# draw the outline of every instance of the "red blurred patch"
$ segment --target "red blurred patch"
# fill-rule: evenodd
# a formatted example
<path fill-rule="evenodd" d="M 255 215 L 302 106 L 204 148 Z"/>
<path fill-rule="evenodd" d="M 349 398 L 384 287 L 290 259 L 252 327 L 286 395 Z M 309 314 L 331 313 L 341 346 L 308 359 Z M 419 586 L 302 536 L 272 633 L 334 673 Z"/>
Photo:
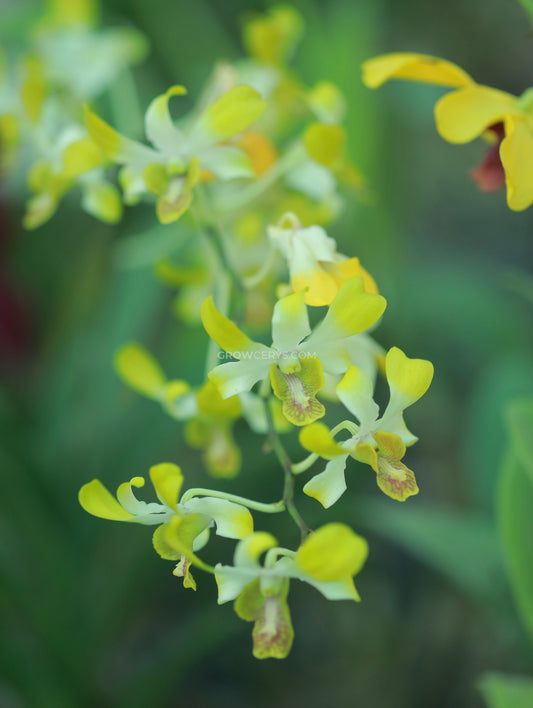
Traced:
<path fill-rule="evenodd" d="M 484 160 L 480 166 L 470 171 L 470 176 L 476 183 L 482 192 L 493 192 L 498 191 L 505 186 L 505 175 L 502 163 L 500 157 L 500 145 L 505 136 L 504 124 L 501 122 L 491 126 L 489 130 L 495 134 L 497 140 L 486 152 Z"/>

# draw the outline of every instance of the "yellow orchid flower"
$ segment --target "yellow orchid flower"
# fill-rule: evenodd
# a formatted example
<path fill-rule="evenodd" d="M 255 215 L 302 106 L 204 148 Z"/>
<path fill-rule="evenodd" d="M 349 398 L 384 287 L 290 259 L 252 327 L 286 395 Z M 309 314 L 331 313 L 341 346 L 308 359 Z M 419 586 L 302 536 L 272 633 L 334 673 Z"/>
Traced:
<path fill-rule="evenodd" d="M 301 36 L 303 28 L 303 19 L 301 15 L 295 8 L 288 6 L 275 6 L 266 13 L 253 16 L 244 26 L 243 41 L 249 55 L 266 64 L 277 66 L 286 64 L 290 58 Z"/>
<path fill-rule="evenodd" d="M 115 356 L 115 368 L 120 377 L 133 389 L 145 396 L 160 403 L 165 411 L 178 420 L 187 421 L 184 434 L 186 440 L 191 447 L 202 451 L 204 462 L 210 474 L 216 477 L 233 477 L 241 470 L 241 453 L 234 440 L 232 430 L 234 422 L 242 416 L 242 408 L 238 397 L 234 396 L 224 400 L 213 383 L 207 382 L 197 390 L 191 390 L 186 382 L 178 380 L 168 380 L 157 361 L 143 348 L 134 343 L 129 343 L 120 348 Z"/>
<path fill-rule="evenodd" d="M 304 425 L 324 416 L 324 408 L 314 395 L 323 387 L 323 370 L 333 374 L 344 373 L 350 364 L 345 342 L 348 338 L 367 329 L 380 317 L 387 304 L 382 296 L 366 292 L 362 277 L 356 276 L 347 280 L 341 285 L 324 318 L 312 332 L 309 322 L 304 290 L 282 298 L 275 304 L 272 322 L 272 346 L 268 346 L 252 341 L 232 322 L 218 311 L 210 297 L 202 305 L 202 321 L 207 332 L 214 341 L 235 360 L 222 364 L 209 371 L 209 379 L 217 385 L 223 398 L 249 390 L 257 383 L 266 379 L 269 375 L 275 395 L 283 402 L 283 414 L 294 425 Z"/>
<path fill-rule="evenodd" d="M 350 258 L 338 253 L 335 240 L 329 237 L 321 226 L 315 225 L 304 228 L 294 214 L 288 213 L 283 216 L 277 226 L 268 226 L 267 233 L 271 243 L 286 259 L 289 267 L 292 291 L 305 290 L 305 303 L 312 306 L 330 305 L 343 282 L 354 276 L 361 276 L 367 293 L 377 293 L 378 289 L 372 277 L 360 264 L 358 258 Z"/>
<path fill-rule="evenodd" d="M 171 463 L 161 463 L 150 468 L 149 475 L 159 501 L 148 503 L 137 499 L 133 490 L 144 487 L 144 477 L 134 477 L 118 487 L 116 499 L 97 478 L 82 486 L 79 493 L 79 502 L 84 510 L 97 517 L 110 520 L 159 526 L 154 533 L 153 541 L 156 551 L 164 558 L 178 559 L 182 565 L 174 573 L 183 576 L 186 587 L 195 587 L 187 562 L 189 554 L 185 551 L 169 556 L 168 545 L 164 543 L 166 535 L 180 529 L 178 534 L 182 541 L 195 530 L 190 540 L 190 552 L 200 550 L 208 541 L 210 527 L 215 526 L 217 535 L 234 539 L 243 539 L 253 533 L 253 520 L 248 508 L 225 499 L 207 496 L 187 496 L 186 501 L 180 501 L 180 493 L 183 482 L 183 476 L 180 467 Z"/>
<path fill-rule="evenodd" d="M 149 106 L 145 119 L 145 133 L 154 147 L 150 148 L 123 136 L 88 109 L 86 111 L 86 124 L 91 137 L 111 160 L 123 166 L 120 177 L 127 203 L 136 203 L 142 194 L 151 193 L 157 197 L 157 215 L 161 223 L 169 223 L 178 219 L 189 207 L 192 200 L 192 190 L 202 175 L 208 174 L 223 180 L 254 176 L 254 172 L 246 153 L 235 145 L 223 144 L 230 138 L 240 133 L 255 121 L 263 111 L 266 104 L 252 87 L 245 85 L 238 85 L 226 92 L 204 110 L 185 132 L 175 125 L 170 115 L 168 105 L 171 97 L 186 94 L 184 86 L 173 86 L 166 93 L 155 98 Z"/>
<path fill-rule="evenodd" d="M 387 353 L 385 365 L 390 391 L 390 400 L 383 414 L 379 417 L 379 409 L 373 398 L 373 383 L 363 372 L 354 366 L 350 367 L 336 389 L 338 397 L 358 421 L 358 425 L 349 422 L 346 426 L 352 434 L 348 440 L 338 443 L 324 424 L 314 423 L 300 431 L 300 443 L 305 449 L 329 460 L 325 470 L 314 477 L 304 486 L 303 492 L 316 499 L 326 508 L 335 503 L 346 490 L 345 471 L 346 462 L 349 456 L 359 461 L 369 464 L 377 474 L 377 482 L 382 491 L 392 498 L 401 502 L 419 491 L 413 473 L 401 462 L 407 447 L 418 440 L 406 427 L 403 417 L 404 410 L 422 397 L 429 387 L 433 376 L 433 366 L 429 361 L 408 358 L 402 351 L 394 347 Z"/>
<path fill-rule="evenodd" d="M 36 161 L 31 167 L 28 174 L 28 186 L 35 195 L 28 200 L 23 224 L 26 229 L 35 229 L 50 219 L 56 211 L 63 196 L 74 188 L 80 188 L 82 197 L 81 206 L 87 213 L 107 223 L 117 223 L 122 215 L 122 203 L 118 190 L 106 179 L 103 168 L 107 162 L 105 155 L 91 139 L 86 135 L 80 126 L 70 126 L 62 131 L 48 151 L 47 157 Z"/>
<path fill-rule="evenodd" d="M 377 88 L 390 79 L 399 79 L 429 83 L 453 89 L 438 101 L 435 107 L 435 118 L 438 132 L 447 141 L 458 144 L 467 143 L 484 134 L 492 135 L 494 143 L 481 167 L 472 172 L 473 178 L 484 191 L 493 191 L 506 185 L 508 207 L 515 211 L 524 210 L 533 203 L 533 89 L 528 89 L 519 97 L 500 90 L 478 84 L 465 72 L 453 63 L 432 56 L 410 53 L 398 53 L 379 56 L 363 63 L 363 81 L 369 88 Z"/>
<path fill-rule="evenodd" d="M 361 570 L 368 553 L 367 542 L 347 526 L 339 523 L 330 523 L 318 529 L 307 537 L 296 552 L 278 547 L 276 539 L 268 533 L 256 532 L 237 544 L 232 567 L 218 563 L 215 568 L 219 605 L 234 599 L 235 612 L 244 620 L 254 622 L 253 636 L 253 653 L 256 658 L 285 658 L 289 653 L 294 635 L 287 600 L 290 579 L 297 579 L 313 586 L 326 598 L 332 600 L 360 600 L 352 578 Z M 260 556 L 266 552 L 264 564 L 259 563 Z"/>

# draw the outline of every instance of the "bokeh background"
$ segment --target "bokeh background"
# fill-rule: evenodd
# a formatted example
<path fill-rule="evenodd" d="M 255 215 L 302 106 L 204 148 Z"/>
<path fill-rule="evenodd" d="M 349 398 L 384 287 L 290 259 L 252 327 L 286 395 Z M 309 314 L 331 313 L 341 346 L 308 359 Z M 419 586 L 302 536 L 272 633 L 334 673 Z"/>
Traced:
<path fill-rule="evenodd" d="M 294 3 L 306 19 L 306 33 L 293 62 L 308 85 L 325 78 L 338 83 L 348 100 L 349 154 L 367 177 L 368 199 L 351 203 L 331 231 L 346 254 L 357 255 L 374 275 L 389 303 L 379 336 L 381 343 L 433 361 L 437 372 L 430 392 L 407 416 L 421 442 L 409 452 L 408 463 L 417 473 L 421 494 L 401 506 L 380 494 L 371 475 L 353 465 L 348 491 L 332 512 L 368 538 L 372 554 L 357 581 L 363 603 L 328 603 L 311 588 L 293 582 L 290 599 L 296 636 L 292 652 L 285 662 L 252 659 L 250 625 L 238 619 L 229 604 L 218 608 L 214 581 L 197 573 L 198 592 L 185 591 L 150 546 L 150 529 L 96 520 L 83 512 L 76 501 L 79 486 L 97 476 L 111 487 L 162 460 L 179 461 L 191 486 L 210 486 L 198 454 L 183 446 L 180 425 L 163 415 L 156 405 L 125 388 L 112 369 L 113 352 L 126 341 L 138 340 L 158 357 L 169 374 L 200 384 L 206 338 L 200 329 L 186 328 L 170 313 L 174 293 L 153 277 L 152 260 L 172 248 L 171 227 L 155 228 L 152 208 L 131 207 L 118 227 L 105 226 L 80 211 L 76 199 L 66 199 L 50 223 L 31 233 L 20 228 L 23 205 L 3 191 L 1 220 L 2 298 L 9 320 L 2 331 L 0 562 L 0 705 L 6 708 L 229 706 L 356 706 L 378 708 L 472 708 L 484 705 L 476 686 L 484 672 L 531 673 L 533 653 L 514 605 L 504 568 L 495 514 L 498 475 L 507 439 L 501 411 L 512 398 L 533 393 L 533 303 L 527 299 L 525 277 L 533 262 L 533 212 L 510 213 L 503 194 L 481 195 L 467 174 L 485 152 L 482 141 L 459 147 L 447 144 L 436 134 L 432 111 L 440 89 L 397 82 L 372 93 L 360 83 L 361 61 L 385 51 L 418 51 L 452 59 L 481 82 L 519 94 L 532 83 L 533 35 L 522 7 L 508 0 L 415 0 L 301 0 Z M 184 83 L 196 95 L 217 59 L 241 56 L 240 28 L 247 12 L 266 9 L 270 3 L 247 0 L 104 0 L 103 21 L 110 26 L 132 24 L 147 35 L 151 48 L 147 61 L 132 71 L 142 107 L 171 84 Z M 269 501 L 279 495 L 272 485 L 275 464 L 243 425 L 236 432 L 244 451 L 243 473 L 222 488 Z M 2 0 L 0 41 L 20 41 L 37 3 Z M 331 519 L 315 502 L 302 496 L 299 502 L 304 517 L 314 526 Z M 122 111 L 122 129 L 140 137 L 140 123 Z M 289 544 L 298 541 L 290 522 L 275 534 Z M 128 83 L 117 80 L 117 96 L 127 95 Z M 102 112 L 110 119 L 114 106 L 103 103 Z"/>

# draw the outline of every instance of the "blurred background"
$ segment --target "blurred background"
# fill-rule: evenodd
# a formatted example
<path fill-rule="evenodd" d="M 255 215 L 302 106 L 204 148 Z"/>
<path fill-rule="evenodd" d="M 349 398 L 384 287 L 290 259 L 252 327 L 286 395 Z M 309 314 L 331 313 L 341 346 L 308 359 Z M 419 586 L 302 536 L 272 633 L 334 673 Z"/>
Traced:
<path fill-rule="evenodd" d="M 533 259 L 533 210 L 513 214 L 506 206 L 504 193 L 481 194 L 467 175 L 485 153 L 482 141 L 459 147 L 445 143 L 436 133 L 432 111 L 440 89 L 397 81 L 371 92 L 361 84 L 360 62 L 384 51 L 413 51 L 442 56 L 460 65 L 480 82 L 518 94 L 532 84 L 533 35 L 522 7 L 510 0 L 448 0 L 445 8 L 434 0 L 302 0 L 293 3 L 305 17 L 306 31 L 293 63 L 308 85 L 325 78 L 339 84 L 348 101 L 349 154 L 366 177 L 369 197 L 352 203 L 331 230 L 342 252 L 359 257 L 376 279 L 389 304 L 378 338 L 385 347 L 398 345 L 409 355 L 433 360 L 437 374 L 429 393 L 406 417 L 421 440 L 408 454 L 407 463 L 416 472 L 421 494 L 400 505 L 380 494 L 372 475 L 354 464 L 348 473 L 349 487 L 333 514 L 369 539 L 371 555 L 357 582 L 362 604 L 328 603 L 310 587 L 293 582 L 290 599 L 296 638 L 288 660 L 259 662 L 251 656 L 251 625 L 237 618 L 230 604 L 217 607 L 215 581 L 196 572 L 198 592 L 185 590 L 154 552 L 147 528 L 96 520 L 82 511 L 77 502 L 78 487 L 97 476 L 110 488 L 163 460 L 180 462 L 190 486 L 210 486 L 198 453 L 183 445 L 180 425 L 120 383 L 111 365 L 114 352 L 124 342 L 136 339 L 156 355 L 169 375 L 200 384 L 206 338 L 200 328 L 187 328 L 170 314 L 174 292 L 153 277 L 145 232 L 153 229 L 151 248 L 165 250 L 170 227 L 156 227 L 152 206 L 129 208 L 119 226 L 104 225 L 79 210 L 77 199 L 66 199 L 49 223 L 32 233 L 21 229 L 23 205 L 3 189 L 0 225 L 1 388 L 0 601 L 0 705 L 6 708 L 229 706 L 356 706 L 378 708 L 469 708 L 484 705 L 476 684 L 485 672 L 531 673 L 533 652 L 513 602 L 505 571 L 496 521 L 497 481 L 507 440 L 502 411 L 515 396 L 533 395 L 533 306 L 525 284 Z M 132 70 L 141 107 L 171 84 L 183 83 L 197 96 L 216 60 L 242 56 L 241 27 L 247 13 L 268 8 L 269 2 L 199 0 L 103 0 L 102 19 L 106 26 L 134 25 L 146 35 L 151 48 L 147 60 Z M 219 483 L 222 488 L 270 502 L 278 496 L 272 485 L 273 456 L 259 454 L 257 440 L 244 424 L 235 430 L 245 461 L 239 478 Z M 2 0 L 0 43 L 21 41 L 38 3 Z M 299 494 L 299 508 L 312 526 L 332 519 L 316 502 Z M 296 533 L 289 520 L 277 537 L 294 546 Z M 221 540 L 219 552 L 230 557 L 232 544 Z M 140 137 L 139 125 L 122 126 L 127 133 Z M 257 525 L 270 531 L 272 519 L 258 518 Z M 103 104 L 102 113 L 110 119 L 112 107 Z M 117 96 L 127 85 L 118 78 Z"/>

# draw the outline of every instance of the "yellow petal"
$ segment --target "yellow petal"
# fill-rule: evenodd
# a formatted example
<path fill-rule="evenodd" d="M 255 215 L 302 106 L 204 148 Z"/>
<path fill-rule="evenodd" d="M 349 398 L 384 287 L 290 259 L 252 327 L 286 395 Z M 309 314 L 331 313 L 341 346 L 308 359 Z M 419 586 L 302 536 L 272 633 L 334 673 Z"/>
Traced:
<path fill-rule="evenodd" d="M 176 510 L 180 492 L 183 482 L 183 477 L 180 467 L 171 463 L 161 463 L 150 468 L 150 477 L 159 500 L 174 510 Z"/>
<path fill-rule="evenodd" d="M 392 460 L 378 454 L 378 462 L 377 483 L 379 487 L 386 495 L 395 500 L 403 502 L 412 495 L 416 495 L 419 491 L 414 474 L 414 473 L 398 460 Z"/>
<path fill-rule="evenodd" d="M 500 155 L 505 172 L 506 178 L 508 207 L 515 211 L 520 211 L 530 206 L 533 202 L 533 137 L 526 122 L 521 120 L 506 120 L 505 125 L 506 136 L 500 147 Z"/>
<path fill-rule="evenodd" d="M 346 525 L 339 523 L 331 523 L 323 526 L 307 537 L 297 552 L 295 559 L 298 566 L 305 572 L 315 579 L 322 581 L 334 581 L 355 575 L 362 567 L 368 555 L 368 545 L 365 539 L 355 533 Z"/>
<path fill-rule="evenodd" d="M 394 434 L 382 431 L 379 431 L 373 436 L 378 445 L 379 450 L 379 454 L 391 459 L 401 460 L 404 456 L 406 452 L 406 448 L 405 444 L 400 437 Z"/>
<path fill-rule="evenodd" d="M 343 261 L 335 263 L 334 268 L 333 267 L 331 273 L 336 279 L 339 286 L 343 282 L 351 277 L 357 276 L 361 276 L 363 279 L 364 288 L 366 292 L 377 294 L 378 290 L 377 284 L 373 278 L 361 264 L 358 258 L 354 257 Z"/>
<path fill-rule="evenodd" d="M 377 452 L 373 446 L 368 443 L 360 443 L 356 448 L 352 455 L 357 461 L 370 465 L 375 472 L 378 473 L 378 459 Z"/>
<path fill-rule="evenodd" d="M 67 146 L 63 154 L 63 175 L 67 178 L 72 179 L 103 164 L 107 160 L 101 149 L 89 138 L 82 138 Z"/>
<path fill-rule="evenodd" d="M 120 377 L 133 389 L 142 394 L 152 398 L 158 398 L 159 392 L 166 382 L 166 378 L 158 363 L 148 352 L 138 345 L 134 343 L 130 343 L 125 345 L 117 351 L 114 362 L 116 370 Z"/>
<path fill-rule="evenodd" d="M 391 391 L 391 397 L 396 396 L 401 397 L 403 409 L 408 407 L 421 398 L 428 389 L 432 381 L 434 369 L 432 363 L 426 360 L 408 358 L 400 349 L 393 347 L 388 352 L 386 358 L 386 373 Z"/>
<path fill-rule="evenodd" d="M 309 92 L 307 98 L 310 106 L 320 120 L 324 123 L 337 123 L 343 119 L 346 107 L 345 99 L 340 90 L 335 84 L 327 81 L 321 81 Z"/>
<path fill-rule="evenodd" d="M 128 521 L 136 517 L 132 514 L 127 512 L 103 485 L 99 480 L 95 479 L 84 485 L 79 492 L 79 501 L 83 509 L 89 513 L 100 518 L 112 520 Z"/>
<path fill-rule="evenodd" d="M 509 94 L 489 87 L 473 85 L 451 92 L 438 101 L 435 108 L 435 114 L 437 129 L 441 136 L 447 141 L 460 144 L 469 142 L 479 136 L 490 126 L 503 120 L 506 116 L 519 114 L 516 98 Z"/>
<path fill-rule="evenodd" d="M 225 420 L 231 420 L 237 418 L 241 415 L 242 408 L 238 396 L 233 396 L 224 400 L 217 388 L 211 381 L 207 381 L 197 392 L 197 400 L 199 411 L 204 415 L 214 418 L 219 418 Z"/>
<path fill-rule="evenodd" d="M 224 350 L 231 353 L 244 352 L 250 349 L 255 344 L 236 325 L 221 313 L 216 307 L 211 296 L 208 296 L 201 305 L 201 317 L 204 328 L 210 337 Z"/>
<path fill-rule="evenodd" d="M 330 169 L 339 163 L 344 154 L 345 140 L 345 132 L 343 128 L 337 125 L 329 125 L 321 123 L 314 123 L 307 128 L 303 137 L 303 141 L 307 151 L 311 158 Z"/>
<path fill-rule="evenodd" d="M 257 91 L 250 86 L 240 85 L 234 87 L 221 96 L 207 108 L 200 118 L 197 129 L 201 132 L 205 132 L 214 142 L 222 141 L 244 130 L 258 118 L 266 107 L 266 103 Z"/>
<path fill-rule="evenodd" d="M 103 180 L 91 181 L 83 185 L 82 207 L 86 212 L 107 223 L 115 224 L 119 222 L 122 216 L 122 200 L 119 192 L 115 186 Z"/>
<path fill-rule="evenodd" d="M 325 459 L 331 459 L 347 453 L 347 450 L 339 445 L 332 436 L 328 428 L 325 424 L 316 422 L 302 429 L 299 435 L 299 442 L 305 449 L 316 454 Z"/>
<path fill-rule="evenodd" d="M 43 104 L 46 94 L 46 89 L 41 65 L 39 61 L 34 59 L 29 59 L 26 63 L 26 67 L 28 76 L 21 88 L 21 96 L 23 105 L 30 119 L 34 124 L 38 122 Z"/>
<path fill-rule="evenodd" d="M 277 545 L 277 539 L 270 534 L 265 532 L 254 532 L 239 542 L 236 547 L 234 557 L 234 565 L 237 567 L 256 567 L 260 557 L 264 552 Z"/>
<path fill-rule="evenodd" d="M 154 161 L 154 157 L 158 154 L 154 151 L 139 143 L 127 138 L 119 133 L 86 106 L 85 107 L 85 125 L 91 138 L 107 157 L 119 163 L 137 162 L 141 164 L 147 164 Z"/>
<path fill-rule="evenodd" d="M 363 82 L 370 88 L 377 88 L 390 79 L 401 79 L 453 87 L 460 87 L 474 83 L 470 76 L 455 64 L 432 56 L 414 53 L 393 53 L 378 56 L 363 63 Z"/>
<path fill-rule="evenodd" d="M 328 311 L 324 320 L 315 331 L 314 335 L 327 341 L 352 336 L 369 328 L 383 313 L 386 307 L 386 299 L 379 295 L 365 292 L 363 277 L 355 276 L 342 283 Z"/>
<path fill-rule="evenodd" d="M 284 64 L 288 59 L 300 37 L 303 29 L 303 18 L 295 8 L 288 6 L 274 6 L 267 14 L 254 17 L 245 25 L 243 37 L 245 48 L 250 55 L 268 64 Z"/>
<path fill-rule="evenodd" d="M 203 514 L 195 513 L 183 517 L 173 516 L 170 521 L 158 527 L 155 531 L 152 539 L 155 551 L 164 559 L 171 560 L 180 560 L 182 555 L 192 564 L 204 569 L 206 565 L 193 553 L 193 544 L 195 540 L 210 524 L 211 520 Z"/>

